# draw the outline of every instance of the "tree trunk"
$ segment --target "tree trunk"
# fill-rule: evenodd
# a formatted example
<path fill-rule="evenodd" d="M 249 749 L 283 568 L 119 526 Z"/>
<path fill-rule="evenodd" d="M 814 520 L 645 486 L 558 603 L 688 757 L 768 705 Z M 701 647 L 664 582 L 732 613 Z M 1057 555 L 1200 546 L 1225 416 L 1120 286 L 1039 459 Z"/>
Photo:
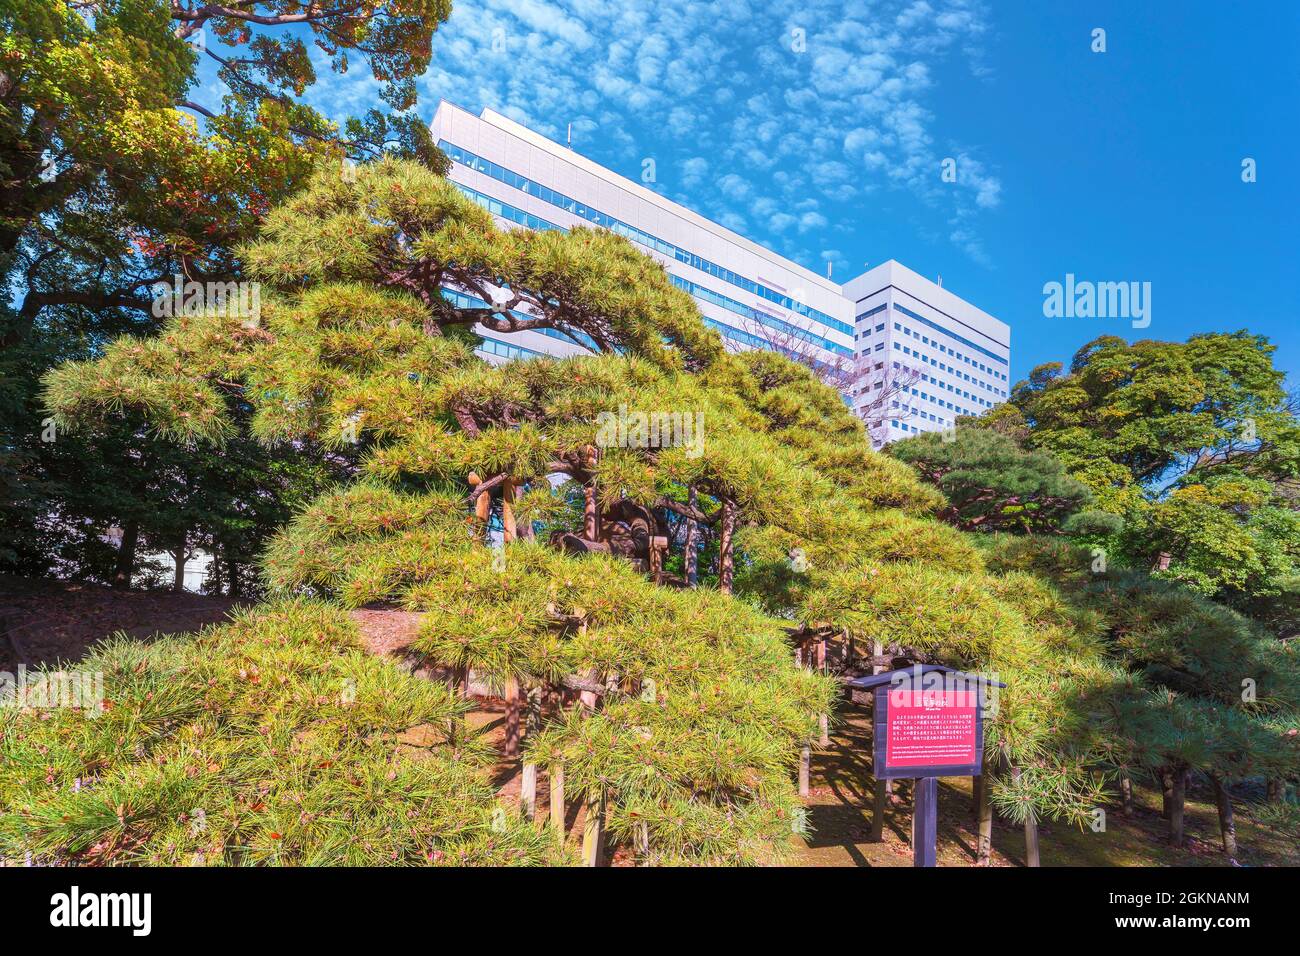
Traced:
<path fill-rule="evenodd" d="M 698 582 L 698 547 L 699 527 L 697 522 L 691 518 L 686 518 L 686 535 L 683 559 L 685 576 L 688 586 L 695 587 Z M 698 509 L 698 493 L 693 485 L 689 490 L 688 502 L 691 508 Z"/>
<path fill-rule="evenodd" d="M 225 559 L 227 570 L 228 582 L 227 586 L 228 590 L 228 596 L 233 597 L 242 597 L 242 586 L 239 574 L 239 566 L 235 559 L 229 555 L 228 548 Z"/>
<path fill-rule="evenodd" d="M 172 553 L 174 561 L 174 571 L 173 592 L 180 593 L 185 590 L 185 572 L 187 553 L 187 538 L 182 537 L 180 543 Z"/>
<path fill-rule="evenodd" d="M 989 866 L 991 862 L 991 844 L 993 824 L 993 815 L 989 792 L 988 779 L 985 774 L 975 778 L 975 785 L 977 836 L 976 866 Z"/>
<path fill-rule="evenodd" d="M 1132 785 L 1131 779 L 1127 774 L 1120 778 L 1120 785 L 1122 801 L 1122 812 L 1125 817 L 1132 817 L 1133 813 Z"/>
<path fill-rule="evenodd" d="M 1173 776 L 1170 772 L 1164 771 L 1160 771 L 1160 779 L 1162 790 L 1162 818 L 1169 820 L 1171 815 L 1173 800 Z"/>
<path fill-rule="evenodd" d="M 724 499 L 722 506 L 721 528 L 719 542 L 719 590 L 725 594 L 731 594 L 734 580 L 734 563 L 733 540 L 737 522 L 737 505 L 729 500 Z"/>
<path fill-rule="evenodd" d="M 120 589 L 125 589 L 131 586 L 135 567 L 135 563 L 139 534 L 139 522 L 133 519 L 124 523 L 121 542 L 119 546 L 117 560 L 113 576 L 112 587 Z"/>
<path fill-rule="evenodd" d="M 801 797 L 805 797 L 809 795 L 810 773 L 810 746 L 806 744 L 800 749 L 800 756 L 798 780 L 798 792 Z"/>
<path fill-rule="evenodd" d="M 1235 858 L 1237 854 L 1237 846 L 1234 814 L 1231 795 L 1225 783 L 1217 776 L 1210 776 L 1214 788 L 1222 841 L 1223 851 L 1230 858 Z"/>
<path fill-rule="evenodd" d="M 1172 787 L 1170 801 L 1169 824 L 1169 841 L 1172 846 L 1179 847 L 1183 846 L 1184 832 L 1184 819 L 1186 780 L 1186 775 L 1181 769 L 1172 774 Z"/>
<path fill-rule="evenodd" d="M 601 541 L 601 505 L 595 497 L 595 485 L 594 481 L 582 491 L 582 537 L 589 541 Z M 595 464 L 595 455 L 592 456 L 591 463 Z"/>
<path fill-rule="evenodd" d="M 1266 800 L 1270 803 L 1275 803 L 1280 802 L 1284 799 L 1285 793 L 1285 786 L 1284 781 L 1280 778 L 1269 778 L 1266 782 Z"/>

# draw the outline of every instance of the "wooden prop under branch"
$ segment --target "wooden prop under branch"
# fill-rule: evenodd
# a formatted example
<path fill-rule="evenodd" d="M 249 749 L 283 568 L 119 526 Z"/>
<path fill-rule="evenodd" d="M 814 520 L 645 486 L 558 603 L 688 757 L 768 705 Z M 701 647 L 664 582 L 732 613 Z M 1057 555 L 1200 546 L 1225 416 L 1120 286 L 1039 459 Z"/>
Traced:
<path fill-rule="evenodd" d="M 492 503 L 492 492 L 499 488 L 501 496 L 501 509 L 503 540 L 507 542 L 523 537 L 531 537 L 532 531 L 531 526 L 526 522 L 522 528 L 518 526 L 515 511 L 515 506 L 519 492 L 516 482 L 506 475 L 485 481 L 475 472 L 471 472 L 466 479 L 473 490 L 470 497 L 473 501 L 476 518 L 486 526 L 490 518 Z"/>
<path fill-rule="evenodd" d="M 587 522 L 582 535 L 559 531 L 551 537 L 551 544 L 570 554 L 601 553 L 610 554 L 630 561 L 637 570 L 648 575 L 658 584 L 664 581 L 664 561 L 669 547 L 668 539 L 654 513 L 649 509 L 628 499 L 620 499 L 596 516 L 596 520 Z M 594 527 L 596 538 L 588 537 Z"/>

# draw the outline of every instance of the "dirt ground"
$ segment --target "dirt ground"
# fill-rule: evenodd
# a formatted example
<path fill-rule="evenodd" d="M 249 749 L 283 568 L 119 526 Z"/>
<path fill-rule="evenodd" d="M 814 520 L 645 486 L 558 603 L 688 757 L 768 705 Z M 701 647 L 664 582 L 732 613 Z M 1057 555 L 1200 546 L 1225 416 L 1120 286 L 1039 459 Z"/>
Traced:
<path fill-rule="evenodd" d="M 161 635 L 194 631 L 205 625 L 222 622 L 237 602 L 227 598 L 166 591 L 117 591 L 97 585 L 0 576 L 0 616 L 7 623 L 8 639 L 0 634 L 0 669 L 15 670 L 19 662 L 29 667 L 81 659 L 91 645 L 120 631 L 144 641 Z"/>

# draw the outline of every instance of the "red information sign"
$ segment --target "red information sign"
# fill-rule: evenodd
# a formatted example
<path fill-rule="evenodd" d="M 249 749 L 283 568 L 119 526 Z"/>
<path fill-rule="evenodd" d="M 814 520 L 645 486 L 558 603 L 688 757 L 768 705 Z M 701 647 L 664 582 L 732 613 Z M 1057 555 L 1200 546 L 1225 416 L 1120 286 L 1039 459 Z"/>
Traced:
<path fill-rule="evenodd" d="M 892 688 L 888 690 L 885 764 L 890 769 L 968 766 L 979 762 L 978 692 L 974 689 L 964 690 L 939 687 L 919 690 Z"/>

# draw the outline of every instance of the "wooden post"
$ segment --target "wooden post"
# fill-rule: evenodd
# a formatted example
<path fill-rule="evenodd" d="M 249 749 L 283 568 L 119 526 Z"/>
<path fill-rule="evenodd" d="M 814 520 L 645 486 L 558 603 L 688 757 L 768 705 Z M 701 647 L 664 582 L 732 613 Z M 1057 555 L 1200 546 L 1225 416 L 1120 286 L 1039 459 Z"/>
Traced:
<path fill-rule="evenodd" d="M 533 682 L 525 690 L 524 701 L 523 738 L 525 742 L 531 739 L 540 730 L 542 703 L 544 692 L 543 684 Z M 526 819 L 537 823 L 536 806 L 538 775 L 538 766 L 534 760 L 529 759 L 523 764 L 521 786 L 521 803 Z"/>
<path fill-rule="evenodd" d="M 1172 788 L 1169 818 L 1169 841 L 1172 846 L 1179 847 L 1183 846 L 1186 779 L 1184 771 L 1178 770 L 1172 774 Z"/>
<path fill-rule="evenodd" d="M 589 541 L 599 541 L 601 529 L 599 504 L 594 479 L 584 489 L 584 513 L 583 538 Z M 598 451 L 595 447 L 587 446 L 587 467 L 594 470 L 598 463 L 599 455 Z"/>
<path fill-rule="evenodd" d="M 993 814 L 989 791 L 989 781 L 987 775 L 983 774 L 975 778 L 977 811 L 976 815 L 977 831 L 977 843 L 976 866 L 989 866 L 991 862 L 991 845 L 993 825 Z"/>
<path fill-rule="evenodd" d="M 606 795 L 603 788 L 599 794 L 589 794 L 586 805 L 586 817 L 584 824 L 582 855 L 584 866 L 593 867 L 601 865 L 604 836 L 604 819 L 606 808 Z"/>
<path fill-rule="evenodd" d="M 798 778 L 798 792 L 801 797 L 807 797 L 809 793 L 810 769 L 810 757 L 811 749 L 809 744 L 805 743 L 800 750 L 799 777 Z"/>
<path fill-rule="evenodd" d="M 507 542 L 515 540 L 518 536 L 514 509 L 515 495 L 515 487 L 512 481 L 508 480 L 503 483 L 502 504 L 503 541 Z"/>
<path fill-rule="evenodd" d="M 649 841 L 648 824 L 641 822 L 636 825 L 634 841 L 636 852 L 641 861 L 641 865 L 649 865 L 648 859 L 649 851 Z"/>
<path fill-rule="evenodd" d="M 876 779 L 874 783 L 873 794 L 873 805 L 870 842 L 880 842 L 883 838 L 884 816 L 887 799 L 886 780 Z"/>
<path fill-rule="evenodd" d="M 1223 851 L 1230 858 L 1235 858 L 1237 854 L 1237 847 L 1233 806 L 1230 792 L 1224 782 L 1216 775 L 1212 775 L 1211 780 L 1214 787 L 1222 840 Z"/>
<path fill-rule="evenodd" d="M 1024 823 L 1026 847 L 1026 866 L 1038 868 L 1040 865 L 1040 855 L 1037 824 L 1035 813 L 1031 807 Z"/>
<path fill-rule="evenodd" d="M 519 754 L 521 712 L 520 699 L 520 691 L 518 679 L 512 676 L 507 678 L 504 693 L 506 706 L 504 752 L 508 758 L 517 758 Z"/>
<path fill-rule="evenodd" d="M 1026 849 L 1026 867 L 1040 867 L 1040 856 L 1036 816 L 1031 806 L 1027 812 L 1024 824 L 1024 830 Z M 1010 772 L 1013 780 L 1018 782 L 1021 775 L 1020 767 L 1012 767 Z"/>
<path fill-rule="evenodd" d="M 882 788 L 878 785 L 875 797 L 875 813 L 877 818 L 883 818 L 885 796 L 892 792 L 892 781 L 884 780 Z M 872 652 L 873 656 L 872 673 L 877 674 L 884 672 L 887 668 L 879 661 L 883 656 L 884 646 L 881 640 L 877 639 L 872 641 Z M 874 694 L 873 696 L 873 713 L 874 711 Z M 879 835 L 874 839 L 880 839 Z"/>
<path fill-rule="evenodd" d="M 689 587 L 695 587 L 698 583 L 698 549 L 699 531 L 697 522 L 692 518 L 687 518 L 686 523 L 686 530 L 683 559 L 686 582 Z M 698 493 L 694 485 L 689 487 L 688 498 L 688 504 L 693 509 L 698 509 Z"/>
<path fill-rule="evenodd" d="M 531 762 L 525 762 L 522 769 L 521 796 L 521 805 L 525 819 L 531 822 L 536 822 L 536 799 L 538 776 L 536 763 Z"/>
<path fill-rule="evenodd" d="M 817 669 L 824 675 L 827 670 L 827 637 L 823 634 L 820 639 L 817 646 Z M 829 746 L 830 742 L 828 731 L 828 714 L 824 713 L 819 715 L 820 746 L 825 747 Z"/>
<path fill-rule="evenodd" d="M 914 867 L 936 867 L 937 793 L 937 778 L 926 777 L 916 780 L 914 788 L 914 803 L 912 836 Z"/>
<path fill-rule="evenodd" d="M 564 762 L 556 762 L 551 765 L 549 770 L 550 782 L 550 808 L 549 821 L 557 847 L 563 847 L 566 835 L 566 816 L 564 785 Z"/>

